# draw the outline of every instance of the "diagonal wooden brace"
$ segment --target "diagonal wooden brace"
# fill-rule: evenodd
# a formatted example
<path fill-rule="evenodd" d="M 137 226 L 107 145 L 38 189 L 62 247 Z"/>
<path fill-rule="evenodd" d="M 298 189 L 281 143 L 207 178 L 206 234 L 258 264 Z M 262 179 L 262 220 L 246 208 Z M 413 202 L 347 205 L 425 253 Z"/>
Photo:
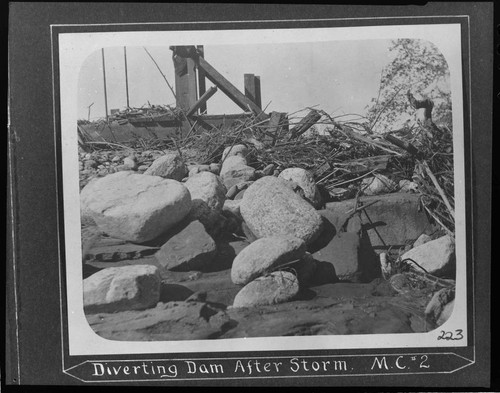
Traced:
<path fill-rule="evenodd" d="M 245 111 L 251 110 L 253 112 L 258 115 L 262 112 L 262 109 L 250 99 L 241 92 L 202 57 L 197 57 L 196 61 L 199 68 L 205 72 L 205 76 L 230 98 L 236 104 Z"/>

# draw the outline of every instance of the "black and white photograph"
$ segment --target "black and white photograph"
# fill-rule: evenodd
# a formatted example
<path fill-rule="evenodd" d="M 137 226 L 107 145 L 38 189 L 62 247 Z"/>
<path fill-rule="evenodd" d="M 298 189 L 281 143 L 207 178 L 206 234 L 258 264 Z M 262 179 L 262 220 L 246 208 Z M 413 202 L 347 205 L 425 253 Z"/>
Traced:
<path fill-rule="evenodd" d="M 320 20 L 280 20 L 263 22 L 59 24 L 50 25 L 56 162 L 59 262 L 57 266 L 59 299 L 54 308 L 60 317 L 60 371 L 79 383 L 167 383 L 173 381 L 286 383 L 304 378 L 314 384 L 322 378 L 451 374 L 476 364 L 475 276 L 477 265 L 473 258 L 471 196 L 471 79 L 469 18 L 438 15 L 431 17 L 332 18 Z"/>
<path fill-rule="evenodd" d="M 395 343 L 438 344 L 436 330 L 447 322 L 458 346 L 467 344 L 465 258 L 463 227 L 456 227 L 456 220 L 464 220 L 463 179 L 463 116 L 459 24 L 313 29 L 214 31 L 200 33 L 99 33 L 104 37 L 60 35 L 60 59 L 65 60 L 67 43 L 69 64 L 61 63 L 62 119 L 66 121 L 65 105 L 77 112 L 70 130 L 62 129 L 68 168 L 67 193 L 69 203 L 64 206 L 67 220 L 80 213 L 80 228 L 67 226 L 67 236 L 81 232 L 81 250 L 67 248 L 68 281 L 79 280 L 69 291 L 71 315 L 80 315 L 101 342 L 95 349 L 132 347 L 124 343 L 146 341 L 153 348 L 190 347 L 175 341 L 209 340 L 206 350 L 214 350 L 222 339 L 232 348 L 289 346 L 291 342 L 314 347 L 380 346 L 389 333 Z M 65 66 L 78 85 L 66 94 Z M 70 321 L 70 348 L 74 324 Z M 89 340 L 80 341 L 89 350 Z"/>

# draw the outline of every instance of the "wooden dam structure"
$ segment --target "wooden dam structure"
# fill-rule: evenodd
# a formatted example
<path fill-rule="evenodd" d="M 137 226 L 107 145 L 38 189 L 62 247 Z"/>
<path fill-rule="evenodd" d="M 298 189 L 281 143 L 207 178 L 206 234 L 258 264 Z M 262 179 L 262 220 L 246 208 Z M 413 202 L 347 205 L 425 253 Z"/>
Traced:
<path fill-rule="evenodd" d="M 104 50 L 102 50 L 105 104 L 106 102 L 106 118 L 93 122 L 82 120 L 78 121 L 79 142 L 82 147 L 90 141 L 103 144 L 110 143 L 125 143 L 140 139 L 150 139 L 167 140 L 177 137 L 182 137 L 191 132 L 196 132 L 201 129 L 210 130 L 216 127 L 229 127 L 233 124 L 250 117 L 256 119 L 265 133 L 271 136 L 288 130 L 287 113 L 273 112 L 267 114 L 262 110 L 260 77 L 253 74 L 244 74 L 244 92 L 240 91 L 205 59 L 203 46 L 170 46 L 175 72 L 175 89 L 171 85 L 152 56 L 144 48 L 155 64 L 174 95 L 176 100 L 176 108 L 152 107 L 138 110 L 129 107 L 126 55 L 126 48 L 124 48 L 126 85 L 127 89 L 127 109 L 123 111 L 113 110 L 108 114 L 106 91 L 106 80 L 104 56 Z M 207 101 L 219 90 L 232 100 L 243 112 L 234 114 L 207 114 Z M 308 116 L 291 131 L 302 133 L 304 126 L 310 127 L 318 119 L 312 119 Z M 207 78 L 214 86 L 207 89 L 206 84 Z"/>

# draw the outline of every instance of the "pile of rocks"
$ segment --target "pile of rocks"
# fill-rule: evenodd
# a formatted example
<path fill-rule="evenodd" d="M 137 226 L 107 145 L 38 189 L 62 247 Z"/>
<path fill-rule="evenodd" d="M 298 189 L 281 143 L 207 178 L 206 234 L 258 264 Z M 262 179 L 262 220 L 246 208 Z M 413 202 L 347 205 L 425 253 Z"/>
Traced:
<path fill-rule="evenodd" d="M 225 148 L 220 163 L 205 165 L 187 162 L 176 152 L 145 151 L 139 154 L 99 152 L 81 154 L 80 173 L 83 180 L 81 195 L 81 216 L 83 225 L 95 227 L 101 238 L 94 236 L 92 242 L 106 240 L 111 246 L 140 245 L 140 253 L 155 254 L 144 263 L 100 268 L 84 279 L 84 305 L 86 314 L 135 312 L 156 309 L 163 314 L 170 310 L 202 313 L 202 308 L 184 304 L 189 296 L 175 295 L 172 285 L 165 287 L 165 278 L 176 274 L 217 271 L 222 263 L 220 240 L 230 235 L 246 239 L 246 245 L 229 257 L 229 274 L 234 295 L 229 305 L 232 309 L 273 305 L 301 299 L 308 288 L 342 281 L 367 282 L 380 276 L 380 266 L 375 254 L 369 225 L 382 220 L 405 220 L 404 224 L 395 224 L 394 234 L 386 229 L 387 246 L 403 244 L 409 238 L 432 229 L 430 223 L 418 213 L 401 215 L 405 208 L 417 212 L 418 199 L 409 194 L 398 193 L 380 197 L 379 205 L 388 204 L 395 217 L 388 218 L 387 209 L 377 210 L 376 204 L 365 210 L 369 224 L 354 212 L 348 200 L 337 205 L 323 201 L 311 173 L 301 168 L 289 168 L 279 172 L 272 164 L 261 170 L 253 169 L 250 150 L 242 144 Z M 365 194 L 370 195 L 400 190 L 397 185 L 374 176 L 370 182 L 366 181 Z M 437 259 L 441 248 L 450 246 L 438 238 L 408 251 L 407 259 L 428 260 L 418 249 L 425 245 Z M 221 309 L 213 310 L 218 330 L 230 322 Z M 448 261 L 433 272 L 448 272 L 454 261 L 453 256 L 442 254 Z M 84 244 L 84 265 L 87 255 L 92 255 L 93 244 Z M 197 296 L 190 301 L 206 304 L 203 296 Z M 170 301 L 177 301 L 176 306 L 164 306 Z M 127 249 L 127 260 L 133 252 Z M 116 252 L 107 253 L 119 259 Z M 403 234 L 398 225 L 406 227 Z"/>

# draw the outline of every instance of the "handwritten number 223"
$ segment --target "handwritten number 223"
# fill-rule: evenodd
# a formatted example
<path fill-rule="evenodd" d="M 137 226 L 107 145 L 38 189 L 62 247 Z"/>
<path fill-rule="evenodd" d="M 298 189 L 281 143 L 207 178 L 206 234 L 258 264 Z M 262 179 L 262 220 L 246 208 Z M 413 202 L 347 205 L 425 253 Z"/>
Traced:
<path fill-rule="evenodd" d="M 439 335 L 437 339 L 440 340 L 460 340 L 464 338 L 462 332 L 464 332 L 460 329 L 458 329 L 453 332 L 450 331 L 446 332 L 442 330 L 441 329 L 441 334 Z"/>

